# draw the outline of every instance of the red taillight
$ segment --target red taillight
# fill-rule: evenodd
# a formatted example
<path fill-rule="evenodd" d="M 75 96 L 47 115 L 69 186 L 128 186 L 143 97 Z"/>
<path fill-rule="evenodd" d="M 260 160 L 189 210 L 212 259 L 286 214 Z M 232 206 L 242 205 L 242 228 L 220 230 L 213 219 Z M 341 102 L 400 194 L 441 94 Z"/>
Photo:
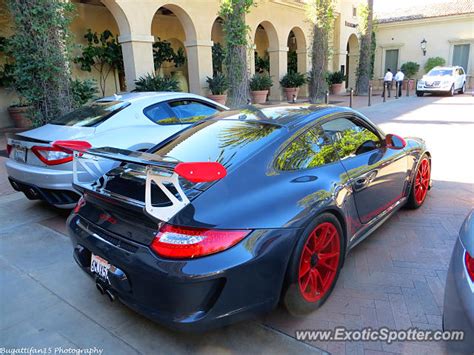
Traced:
<path fill-rule="evenodd" d="M 252 231 L 246 230 L 213 230 L 201 228 L 197 228 L 181 227 L 165 224 L 160 230 L 151 245 L 152 250 L 161 256 L 174 259 L 193 258 L 199 257 L 219 252 L 232 247 L 248 235 Z"/>
<path fill-rule="evenodd" d="M 73 210 L 74 211 L 72 212 L 77 214 L 80 210 L 86 203 L 86 202 L 83 196 L 81 196 Z"/>
<path fill-rule="evenodd" d="M 466 268 L 471 279 L 474 283 L 474 259 L 466 250 L 465 255 L 465 262 Z"/>
<path fill-rule="evenodd" d="M 11 144 L 7 144 L 6 146 L 7 156 L 9 157 L 12 150 L 12 146 Z"/>
<path fill-rule="evenodd" d="M 57 165 L 62 164 L 73 161 L 73 155 L 65 152 L 57 147 L 41 146 L 35 146 L 31 148 L 31 149 L 34 154 L 44 163 L 47 165 Z"/>

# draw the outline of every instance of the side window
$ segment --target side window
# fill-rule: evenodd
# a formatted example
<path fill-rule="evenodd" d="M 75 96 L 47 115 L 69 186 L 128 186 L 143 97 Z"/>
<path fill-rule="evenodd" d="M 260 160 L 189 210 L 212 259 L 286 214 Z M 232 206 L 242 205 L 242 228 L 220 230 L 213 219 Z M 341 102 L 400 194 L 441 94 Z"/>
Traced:
<path fill-rule="evenodd" d="M 181 123 L 178 118 L 174 117 L 174 116 L 167 107 L 166 104 L 160 103 L 145 108 L 143 112 L 145 116 L 149 118 L 153 122 L 160 125 L 180 124 Z"/>
<path fill-rule="evenodd" d="M 292 141 L 280 154 L 276 160 L 276 168 L 285 171 L 299 170 L 313 168 L 336 161 L 337 157 L 333 144 L 325 136 L 320 127 L 313 127 Z"/>
<path fill-rule="evenodd" d="M 346 118 L 337 118 L 322 124 L 323 129 L 333 142 L 341 160 L 367 152 L 381 147 L 381 141 L 377 134 L 363 125 Z"/>
<path fill-rule="evenodd" d="M 205 104 L 200 102 L 189 100 L 183 100 L 179 101 L 173 101 L 168 103 L 175 116 L 183 123 L 193 123 L 204 119 L 210 116 L 219 111 L 219 110 L 214 107 Z"/>

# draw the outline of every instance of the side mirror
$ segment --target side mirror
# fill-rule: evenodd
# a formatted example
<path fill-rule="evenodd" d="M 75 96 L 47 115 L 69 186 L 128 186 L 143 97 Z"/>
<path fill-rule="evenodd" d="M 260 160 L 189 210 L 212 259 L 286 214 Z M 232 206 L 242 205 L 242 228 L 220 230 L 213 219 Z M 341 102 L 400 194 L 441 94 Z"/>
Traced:
<path fill-rule="evenodd" d="M 387 134 L 385 138 L 386 142 L 386 146 L 391 149 L 402 149 L 406 147 L 406 141 L 401 137 L 397 135 L 393 134 Z"/>

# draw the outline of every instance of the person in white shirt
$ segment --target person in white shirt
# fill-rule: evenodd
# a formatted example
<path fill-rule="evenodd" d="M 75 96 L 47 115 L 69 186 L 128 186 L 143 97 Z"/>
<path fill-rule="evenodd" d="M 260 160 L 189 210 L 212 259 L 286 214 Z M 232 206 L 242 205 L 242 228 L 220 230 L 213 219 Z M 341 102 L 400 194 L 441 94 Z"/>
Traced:
<path fill-rule="evenodd" d="M 392 96 L 391 95 L 391 91 L 393 76 L 391 69 L 387 69 L 387 71 L 384 77 L 384 86 L 382 94 L 382 97 L 384 97 L 386 88 L 388 91 L 388 97 Z"/>
<path fill-rule="evenodd" d="M 394 79 L 396 83 L 396 90 L 398 90 L 398 97 L 401 97 L 402 95 L 402 85 L 404 78 L 404 73 L 400 70 L 402 69 L 398 69 L 397 73 L 395 75 Z"/>

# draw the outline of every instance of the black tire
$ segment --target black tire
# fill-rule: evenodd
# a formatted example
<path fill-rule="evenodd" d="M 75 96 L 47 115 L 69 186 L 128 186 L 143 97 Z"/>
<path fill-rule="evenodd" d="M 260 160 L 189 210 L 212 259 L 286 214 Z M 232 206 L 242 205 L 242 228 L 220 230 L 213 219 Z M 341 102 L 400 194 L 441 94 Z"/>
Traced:
<path fill-rule="evenodd" d="M 449 96 L 454 96 L 455 91 L 454 88 L 454 84 L 453 84 L 449 92 L 448 93 Z"/>
<path fill-rule="evenodd" d="M 430 157 L 426 154 L 424 154 L 419 161 L 416 167 L 416 171 L 413 177 L 413 179 L 407 203 L 406 203 L 405 207 L 409 209 L 416 209 L 422 206 L 426 199 L 427 191 L 422 201 L 421 202 L 417 200 L 416 195 L 415 186 L 418 170 L 419 170 L 422 163 L 425 158 L 428 162 L 429 166 L 429 179 L 431 179 L 431 161 Z M 430 184 L 427 189 L 429 190 L 430 188 Z"/>
<path fill-rule="evenodd" d="M 340 224 L 337 218 L 332 213 L 323 213 L 315 218 L 305 229 L 300 236 L 288 266 L 285 284 L 282 294 L 282 302 L 290 314 L 297 315 L 304 315 L 316 310 L 325 302 L 332 292 L 339 276 L 344 261 L 345 251 L 345 238 Z M 330 285 L 321 298 L 313 302 L 306 300 L 300 290 L 299 279 L 301 257 L 307 241 L 314 230 L 323 223 L 330 223 L 336 228 L 339 238 L 339 260 L 334 260 L 337 264 L 337 268 L 335 272 L 335 276 Z"/>
<path fill-rule="evenodd" d="M 459 91 L 460 94 L 464 94 L 465 92 L 466 87 L 466 83 L 464 82 L 460 90 Z"/>
<path fill-rule="evenodd" d="M 424 92 L 420 91 L 416 91 L 416 93 L 417 97 L 421 97 L 424 96 Z"/>

